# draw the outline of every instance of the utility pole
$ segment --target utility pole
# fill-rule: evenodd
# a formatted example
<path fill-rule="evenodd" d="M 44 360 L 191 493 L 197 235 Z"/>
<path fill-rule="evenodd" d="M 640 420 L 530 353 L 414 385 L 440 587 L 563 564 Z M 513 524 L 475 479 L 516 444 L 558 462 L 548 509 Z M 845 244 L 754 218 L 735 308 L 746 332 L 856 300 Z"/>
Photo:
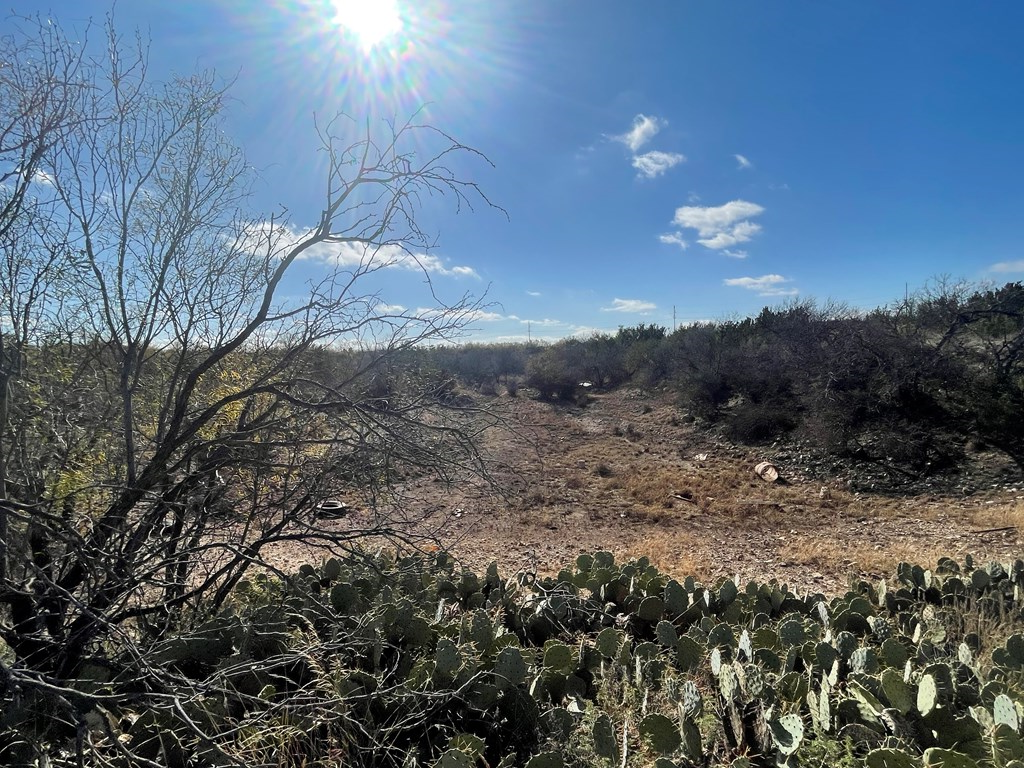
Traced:
<path fill-rule="evenodd" d="M 532 340 L 531 325 L 530 321 L 528 321 L 528 344 L 532 344 Z"/>
<path fill-rule="evenodd" d="M 676 307 L 677 306 L 673 305 L 673 333 L 675 332 L 677 328 L 676 321 Z"/>

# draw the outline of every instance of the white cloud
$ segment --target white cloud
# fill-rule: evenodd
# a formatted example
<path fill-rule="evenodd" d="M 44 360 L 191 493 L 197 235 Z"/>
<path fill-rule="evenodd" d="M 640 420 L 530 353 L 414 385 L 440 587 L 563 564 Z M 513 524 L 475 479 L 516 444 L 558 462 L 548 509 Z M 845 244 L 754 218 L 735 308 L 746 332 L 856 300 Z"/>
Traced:
<path fill-rule="evenodd" d="M 722 252 L 725 256 L 736 259 L 746 259 L 748 256 L 748 252 L 744 250 L 738 250 L 724 249 Z"/>
<path fill-rule="evenodd" d="M 791 296 L 799 293 L 798 289 L 788 287 L 784 285 L 793 281 L 778 274 L 769 274 L 758 277 L 746 277 L 726 279 L 722 282 L 727 286 L 738 287 L 757 292 L 761 296 Z"/>
<path fill-rule="evenodd" d="M 526 334 L 497 335 L 493 336 L 485 334 L 483 335 L 474 335 L 471 340 L 483 343 L 505 344 L 510 343 L 514 344 L 531 342 L 535 343 L 559 341 L 557 337 L 550 337 L 534 336 Z"/>
<path fill-rule="evenodd" d="M 393 315 L 394 314 L 400 314 L 406 311 L 406 307 L 399 304 L 389 304 L 383 303 L 374 307 L 374 313 Z"/>
<path fill-rule="evenodd" d="M 751 237 L 761 231 L 761 225 L 745 221 L 737 224 L 730 229 L 718 232 L 713 237 L 698 239 L 699 243 L 710 249 L 727 249 L 737 244 L 749 241 Z"/>
<path fill-rule="evenodd" d="M 527 289 L 526 294 L 532 297 L 539 297 L 543 294 L 542 293 L 538 291 L 534 291 L 528 290 Z"/>
<path fill-rule="evenodd" d="M 516 321 L 518 318 L 514 316 L 506 316 L 499 313 L 480 309 L 458 313 L 458 319 L 470 322 L 493 322 L 511 319 Z M 439 316 L 445 313 L 445 310 L 435 307 L 417 307 L 413 314 L 415 317 L 422 318 L 426 317 Z"/>
<path fill-rule="evenodd" d="M 687 201 L 691 203 L 695 203 L 700 202 L 702 198 L 698 193 L 691 191 L 688 195 Z"/>
<path fill-rule="evenodd" d="M 681 250 L 685 250 L 689 247 L 687 242 L 681 237 L 680 233 L 676 232 L 660 234 L 658 240 L 664 244 L 677 245 Z"/>
<path fill-rule="evenodd" d="M 1015 260 L 1017 261 L 999 262 L 988 267 L 987 271 L 997 273 L 1024 273 L 1024 260 Z"/>
<path fill-rule="evenodd" d="M 563 321 L 547 318 L 538 320 L 532 319 L 519 319 L 520 324 L 527 324 L 540 327 L 549 327 L 563 325 Z"/>
<path fill-rule="evenodd" d="M 749 241 L 751 237 L 761 231 L 761 226 L 746 220 L 765 212 L 763 207 L 751 202 L 740 200 L 734 200 L 720 206 L 684 206 L 677 209 L 672 222 L 677 226 L 696 230 L 700 238 L 698 242 L 708 248 L 717 250 L 729 248 L 740 243 Z"/>
<path fill-rule="evenodd" d="M 685 206 L 677 209 L 674 216 L 673 223 L 683 227 L 696 229 L 701 237 L 709 237 L 729 228 L 738 222 L 760 214 L 765 210 L 760 205 L 740 200 L 735 200 L 720 206 Z"/>
<path fill-rule="evenodd" d="M 681 154 L 658 151 L 652 151 L 639 155 L 634 155 L 631 165 L 638 170 L 638 176 L 645 178 L 655 178 L 663 174 L 668 170 L 686 160 L 685 156 Z"/>
<path fill-rule="evenodd" d="M 624 299 L 614 298 L 611 307 L 602 307 L 601 311 L 611 311 L 633 313 L 645 313 L 650 311 L 656 309 L 656 304 L 647 301 L 634 299 Z"/>
<path fill-rule="evenodd" d="M 468 320 L 476 322 L 494 322 L 509 319 L 519 319 L 514 316 L 507 317 L 499 313 L 482 310 L 474 310 L 464 315 Z"/>
<path fill-rule="evenodd" d="M 424 271 L 445 276 L 480 278 L 477 272 L 469 266 L 459 265 L 448 267 L 442 259 L 436 255 L 420 253 L 410 254 L 397 247 L 389 246 L 398 251 L 394 263 L 388 266 L 395 266 L 414 271 Z"/>
<path fill-rule="evenodd" d="M 320 242 L 303 251 L 296 259 L 304 261 L 318 262 L 341 268 L 395 268 L 453 277 L 471 277 L 479 280 L 479 276 L 472 267 L 461 265 L 450 266 L 438 255 L 410 252 L 397 245 L 369 246 L 361 243 L 347 242 L 336 243 Z M 282 254 L 310 236 L 313 230 L 303 229 L 263 222 L 249 231 L 240 246 L 255 251 L 264 251 L 269 247 Z"/>
<path fill-rule="evenodd" d="M 632 128 L 626 133 L 620 135 L 612 136 L 611 138 L 624 144 L 634 153 L 653 138 L 668 122 L 659 118 L 638 114 L 634 119 Z"/>
<path fill-rule="evenodd" d="M 739 154 L 734 154 L 734 158 L 736 159 L 738 166 L 736 167 L 740 170 L 750 169 L 754 167 L 750 160 L 743 155 Z"/>
<path fill-rule="evenodd" d="M 33 174 L 31 180 L 32 182 L 46 186 L 54 186 L 54 181 L 53 177 L 44 171 L 37 169 Z"/>

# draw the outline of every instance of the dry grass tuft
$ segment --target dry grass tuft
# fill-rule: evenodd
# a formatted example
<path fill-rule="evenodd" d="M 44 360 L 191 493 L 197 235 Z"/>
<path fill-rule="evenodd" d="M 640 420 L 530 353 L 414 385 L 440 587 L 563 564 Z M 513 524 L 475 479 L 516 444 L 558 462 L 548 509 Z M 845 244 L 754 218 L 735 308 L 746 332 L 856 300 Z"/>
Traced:
<path fill-rule="evenodd" d="M 657 468 L 644 468 L 631 466 L 624 479 L 624 488 L 632 499 L 640 504 L 652 507 L 671 507 L 673 494 L 678 493 L 680 473 L 669 469 Z"/>
<path fill-rule="evenodd" d="M 697 537 L 685 532 L 668 532 L 649 535 L 638 540 L 627 548 L 625 556 L 633 558 L 645 556 L 662 572 L 677 579 L 692 575 L 703 581 L 707 581 L 714 570 L 708 556 L 706 542 L 701 542 Z"/>
<path fill-rule="evenodd" d="M 1010 503 L 993 504 L 975 512 L 972 517 L 973 526 L 977 529 L 1010 528 L 1015 528 L 1018 533 L 1024 532 L 1024 501 L 1018 500 Z"/>
<path fill-rule="evenodd" d="M 798 535 L 790 539 L 780 547 L 779 556 L 780 560 L 828 571 L 840 570 L 852 574 L 877 578 L 892 574 L 900 562 L 911 562 L 926 566 L 936 563 L 941 556 L 958 556 L 961 552 L 951 552 L 948 545 L 942 545 L 926 540 L 915 540 L 899 542 L 885 547 L 866 540 L 845 540 L 835 537 Z"/>

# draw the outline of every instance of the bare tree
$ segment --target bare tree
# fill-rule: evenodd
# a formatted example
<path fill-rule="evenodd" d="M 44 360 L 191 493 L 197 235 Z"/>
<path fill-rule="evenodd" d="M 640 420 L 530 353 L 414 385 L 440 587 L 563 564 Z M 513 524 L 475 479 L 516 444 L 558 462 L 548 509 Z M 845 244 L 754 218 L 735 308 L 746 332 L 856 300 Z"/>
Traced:
<path fill-rule="evenodd" d="M 474 182 L 460 179 L 450 163 L 477 153 L 436 128 L 413 121 L 364 127 L 341 115 L 320 129 L 328 164 L 321 212 L 307 228 L 282 214 L 267 217 L 248 214 L 251 166 L 222 130 L 227 90 L 211 72 L 152 83 L 142 39 L 122 40 L 108 24 L 101 59 L 46 22 L 22 21 L 3 51 L 0 226 L 5 259 L 0 384 L 0 634 L 11 650 L 0 684 L 9 703 L 31 694 L 59 694 L 54 723 L 80 730 L 85 711 L 69 681 L 109 664 L 113 646 L 137 655 L 169 632 L 202 622 L 222 605 L 240 578 L 276 543 L 298 538 L 336 548 L 369 535 L 412 536 L 408 515 L 393 495 L 396 474 L 430 473 L 447 480 L 486 473 L 476 438 L 492 416 L 436 396 L 440 383 L 391 366 L 404 349 L 454 336 L 480 311 L 472 297 L 417 313 L 387 311 L 373 278 L 390 267 L 421 268 L 429 286 L 431 238 L 416 219 L 423 195 L 448 195 L 460 205 L 487 201 Z M 322 501 L 366 490 L 370 510 L 356 524 L 327 527 L 317 514 Z M 298 263 L 313 256 L 330 266 L 300 294 L 286 281 Z"/>

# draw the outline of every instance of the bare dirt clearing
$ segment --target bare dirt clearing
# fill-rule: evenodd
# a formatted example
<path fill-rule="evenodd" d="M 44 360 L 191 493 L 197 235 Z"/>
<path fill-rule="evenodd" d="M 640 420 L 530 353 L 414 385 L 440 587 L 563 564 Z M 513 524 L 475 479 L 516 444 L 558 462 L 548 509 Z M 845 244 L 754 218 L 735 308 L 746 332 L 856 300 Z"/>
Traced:
<path fill-rule="evenodd" d="M 621 557 L 646 555 L 665 572 L 711 579 L 722 575 L 779 580 L 804 589 L 832 592 L 844 589 L 851 575 L 886 576 L 901 559 L 932 565 L 939 556 L 971 553 L 982 562 L 1022 555 L 1018 524 L 1024 525 L 1024 480 L 1017 469 L 994 454 L 974 454 L 970 468 L 957 475 L 919 482 L 913 495 L 872 491 L 883 479 L 876 467 L 849 467 L 840 472 L 793 444 L 760 449 L 735 446 L 687 423 L 670 396 L 621 390 L 593 396 L 585 407 L 520 398 L 500 400 L 521 424 L 520 436 L 489 434 L 490 446 L 506 464 L 518 488 L 511 501 L 503 504 L 472 483 L 450 489 L 423 481 L 408 489 L 436 511 L 432 519 L 442 543 L 469 566 L 480 567 L 495 559 L 506 574 L 524 568 L 550 573 L 570 564 L 578 553 L 606 549 Z M 753 471 L 761 460 L 773 461 L 781 475 L 779 483 L 765 483 Z"/>

